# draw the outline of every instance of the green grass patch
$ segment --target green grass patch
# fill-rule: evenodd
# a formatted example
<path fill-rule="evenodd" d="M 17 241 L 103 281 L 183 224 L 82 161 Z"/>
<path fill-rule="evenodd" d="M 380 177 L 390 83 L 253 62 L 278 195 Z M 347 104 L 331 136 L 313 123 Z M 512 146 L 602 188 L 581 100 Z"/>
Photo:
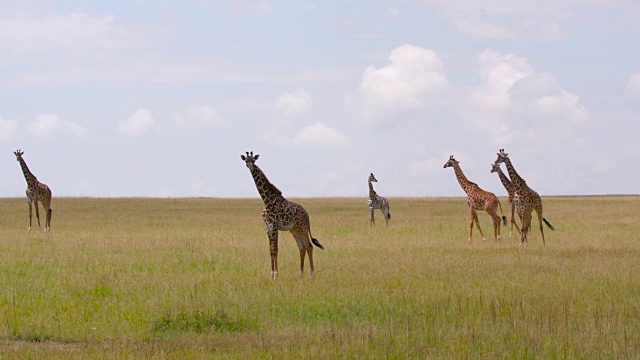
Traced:
<path fill-rule="evenodd" d="M 468 243 L 468 209 L 464 199 L 389 198 L 393 216 L 387 228 L 381 218 L 374 228 L 369 227 L 369 213 L 365 198 L 293 199 L 309 211 L 313 234 L 326 248 L 313 250 L 316 276 L 311 279 L 307 263 L 303 279 L 299 274 L 299 251 L 290 233 L 279 233 L 279 278 L 270 280 L 269 245 L 260 214 L 264 206 L 260 199 L 123 199 L 54 198 L 52 232 L 28 231 L 28 210 L 24 198 L 0 200 L 0 358 L 112 358 L 117 359 L 288 358 L 640 358 L 640 197 L 613 197 L 552 197 L 543 199 L 545 216 L 558 230 L 545 229 L 547 245 L 543 247 L 536 219 L 527 245 L 521 247 L 516 236 L 509 238 L 507 226 L 502 228 L 502 241 L 482 241 L 477 231 Z M 478 214 L 486 235 L 493 233 L 488 215 Z"/>
<path fill-rule="evenodd" d="M 155 322 L 152 329 L 154 333 L 192 332 L 198 334 L 216 332 L 239 332 L 254 329 L 255 327 L 245 320 L 237 320 L 231 319 L 229 315 L 222 310 L 218 310 L 213 313 L 207 311 L 195 310 L 190 312 L 181 311 L 174 314 L 168 312 Z"/>

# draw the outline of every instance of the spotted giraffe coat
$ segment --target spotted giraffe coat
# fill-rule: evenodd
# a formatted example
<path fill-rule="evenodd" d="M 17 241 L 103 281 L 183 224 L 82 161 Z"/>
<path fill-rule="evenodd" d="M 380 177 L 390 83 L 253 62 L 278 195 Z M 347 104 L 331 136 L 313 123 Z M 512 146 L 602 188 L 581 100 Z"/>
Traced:
<path fill-rule="evenodd" d="M 368 179 L 369 193 L 368 205 L 370 212 L 370 224 L 371 226 L 375 225 L 374 212 L 375 209 L 380 209 L 385 219 L 385 223 L 387 224 L 391 217 L 389 210 L 389 204 L 386 198 L 378 195 L 373 188 L 372 182 L 378 182 L 373 173 L 371 173 Z"/>

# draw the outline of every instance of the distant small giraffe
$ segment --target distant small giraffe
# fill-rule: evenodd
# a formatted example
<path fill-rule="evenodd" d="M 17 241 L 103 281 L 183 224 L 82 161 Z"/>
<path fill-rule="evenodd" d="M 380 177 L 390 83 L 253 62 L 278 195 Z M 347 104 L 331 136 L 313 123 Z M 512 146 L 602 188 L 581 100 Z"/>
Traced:
<path fill-rule="evenodd" d="M 516 210 L 521 220 L 521 245 L 527 242 L 527 234 L 530 229 L 532 213 L 535 209 L 539 222 L 539 227 L 542 237 L 543 245 L 546 245 L 542 223 L 543 221 L 551 230 L 555 230 L 553 226 L 543 217 L 542 208 L 542 203 L 539 194 L 529 187 L 524 179 L 519 176 L 508 157 L 508 154 L 504 152 L 504 149 L 500 149 L 495 164 L 505 163 L 511 182 L 515 186 L 517 195 Z"/>
<path fill-rule="evenodd" d="M 515 207 L 516 195 L 515 187 L 506 175 L 502 171 L 499 164 L 493 163 L 492 166 L 491 173 L 497 172 L 500 179 L 508 194 L 508 203 L 510 207 L 510 211 L 511 217 L 510 216 L 511 224 L 509 237 L 513 236 L 513 229 L 514 225 L 519 233 L 520 230 L 514 218 Z"/>
<path fill-rule="evenodd" d="M 305 209 L 300 205 L 289 201 L 284 198 L 281 191 L 269 181 L 264 173 L 254 162 L 260 157 L 257 153 L 254 157 L 253 152 L 246 152 L 246 156 L 241 154 L 241 158 L 249 169 L 261 198 L 266 206 L 261 215 L 264 222 L 269 239 L 271 259 L 271 278 L 276 280 L 278 272 L 277 258 L 278 252 L 278 231 L 290 231 L 296 240 L 300 253 L 300 273 L 302 277 L 304 273 L 304 267 L 305 253 L 309 256 L 310 274 L 314 276 L 313 251 L 312 243 L 323 250 L 324 248 L 316 239 L 311 236 L 309 216 Z"/>
<path fill-rule="evenodd" d="M 25 153 L 18 149 L 14 154 L 20 164 L 28 186 L 26 190 L 26 195 L 28 199 L 29 209 L 29 231 L 31 230 L 32 220 L 32 203 L 34 203 L 38 222 L 39 230 L 40 228 L 39 209 L 38 202 L 42 203 L 45 210 L 46 220 L 44 230 L 45 232 L 50 230 L 52 211 L 50 207 L 52 197 L 52 193 L 50 189 L 46 184 L 39 182 L 35 176 L 31 173 L 22 156 Z"/>
<path fill-rule="evenodd" d="M 370 226 L 375 226 L 374 211 L 376 209 L 380 209 L 384 216 L 386 224 L 387 226 L 392 214 L 389 213 L 389 204 L 386 198 L 378 195 L 373 188 L 372 182 L 378 182 L 373 173 L 371 173 L 368 179 L 369 195 L 368 206 L 370 210 Z"/>
<path fill-rule="evenodd" d="M 502 214 L 501 204 L 495 194 L 481 189 L 477 184 L 468 180 L 462 171 L 457 160 L 451 155 L 448 161 L 444 164 L 444 168 L 453 167 L 455 172 L 456 177 L 460 185 L 467 195 L 467 203 L 470 209 L 470 229 L 469 242 L 472 238 L 473 226 L 474 220 L 484 242 L 486 239 L 480 226 L 476 210 L 484 210 L 491 216 L 494 230 L 494 239 L 500 239 L 500 218 L 497 214 L 497 208 L 499 207 Z M 502 218 L 506 226 L 507 220 L 503 214 Z"/>

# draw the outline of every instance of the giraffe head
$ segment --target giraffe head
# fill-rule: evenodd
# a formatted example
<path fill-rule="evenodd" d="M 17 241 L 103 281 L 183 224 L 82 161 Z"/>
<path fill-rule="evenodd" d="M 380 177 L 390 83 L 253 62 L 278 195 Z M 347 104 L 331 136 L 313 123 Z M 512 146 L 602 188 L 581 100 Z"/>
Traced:
<path fill-rule="evenodd" d="M 495 162 L 491 164 L 492 168 L 491 169 L 491 173 L 498 172 L 500 172 L 501 171 L 499 163 Z"/>
<path fill-rule="evenodd" d="M 15 154 L 18 162 L 22 157 L 22 155 L 25 153 L 20 150 L 18 150 L 14 152 L 14 156 Z"/>
<path fill-rule="evenodd" d="M 460 162 L 456 160 L 455 160 L 453 155 L 451 155 L 448 161 L 444 164 L 443 168 L 452 167 L 453 167 Z"/>
<path fill-rule="evenodd" d="M 246 152 L 246 157 L 245 155 L 241 155 L 241 159 L 245 161 L 246 166 L 252 171 L 253 171 L 254 166 L 255 162 L 259 157 L 259 155 L 257 153 L 254 157 L 252 150 L 251 152 Z"/>
<path fill-rule="evenodd" d="M 500 149 L 499 152 L 498 154 L 497 152 L 497 158 L 494 164 L 499 165 L 500 163 L 504 163 L 507 158 L 508 158 L 508 154 L 504 152 L 504 149 Z"/>
<path fill-rule="evenodd" d="M 369 182 L 378 182 L 373 173 L 370 173 L 370 175 L 368 179 Z"/>

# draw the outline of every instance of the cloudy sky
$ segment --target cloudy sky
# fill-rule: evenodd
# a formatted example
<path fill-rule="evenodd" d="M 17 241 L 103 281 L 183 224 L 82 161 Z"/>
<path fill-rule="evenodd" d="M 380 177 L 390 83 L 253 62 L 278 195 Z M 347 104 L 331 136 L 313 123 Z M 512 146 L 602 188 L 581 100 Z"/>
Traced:
<path fill-rule="evenodd" d="M 640 3 L 635 0 L 490 0 L 286 1 L 240 0 L 146 1 L 0 0 L 0 166 L 3 170 L 0 197 L 22 197 L 27 184 L 12 152 L 20 148 L 33 173 L 52 188 L 54 196 L 257 197 L 257 191 L 240 155 L 249 150 L 261 155 L 258 165 L 288 197 L 367 196 L 367 177 L 372 171 L 379 180 L 375 188 L 382 196 L 464 196 L 451 169 L 442 169 L 450 154 L 456 156 L 468 178 L 500 196 L 506 193 L 490 166 L 499 148 L 505 148 L 520 174 L 542 195 L 585 194 L 639 194 L 640 185 Z"/>

